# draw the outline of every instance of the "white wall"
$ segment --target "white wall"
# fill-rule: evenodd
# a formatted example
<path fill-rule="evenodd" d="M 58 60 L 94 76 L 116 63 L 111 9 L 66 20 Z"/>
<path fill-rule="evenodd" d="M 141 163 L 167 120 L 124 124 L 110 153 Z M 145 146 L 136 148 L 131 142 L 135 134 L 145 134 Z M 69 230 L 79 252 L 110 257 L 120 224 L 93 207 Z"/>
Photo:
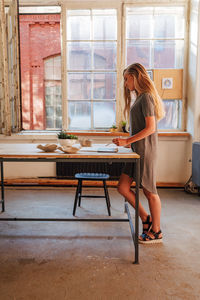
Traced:
<path fill-rule="evenodd" d="M 189 39 L 188 60 L 187 93 L 187 131 L 192 135 L 192 141 L 200 141 L 200 105 L 199 101 L 200 97 L 200 12 L 199 14 L 200 8 L 200 4 L 199 0 L 192 0 L 190 4 L 190 18 Z"/>

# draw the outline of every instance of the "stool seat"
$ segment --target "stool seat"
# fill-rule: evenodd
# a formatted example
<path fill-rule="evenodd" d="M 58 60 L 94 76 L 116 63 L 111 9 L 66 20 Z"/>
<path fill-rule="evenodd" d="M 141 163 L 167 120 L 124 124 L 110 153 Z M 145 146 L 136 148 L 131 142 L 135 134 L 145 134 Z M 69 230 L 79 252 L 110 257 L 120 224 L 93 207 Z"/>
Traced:
<path fill-rule="evenodd" d="M 75 173 L 75 178 L 78 179 L 95 180 L 105 180 L 109 179 L 110 176 L 108 174 L 100 173 L 77 173 L 76 175 Z"/>
<path fill-rule="evenodd" d="M 106 200 L 107 209 L 109 217 L 111 215 L 110 206 L 110 200 L 106 184 L 106 180 L 109 179 L 110 176 L 108 174 L 102 173 L 76 173 L 75 176 L 76 179 L 78 179 L 78 183 L 76 191 L 75 199 L 74 202 L 73 213 L 74 217 L 75 215 L 77 204 L 78 202 L 78 206 L 80 206 L 82 197 L 93 198 L 105 198 Z M 84 180 L 89 180 L 102 181 L 103 183 L 104 193 L 103 197 L 102 195 L 83 195 L 82 192 L 82 181 Z"/>

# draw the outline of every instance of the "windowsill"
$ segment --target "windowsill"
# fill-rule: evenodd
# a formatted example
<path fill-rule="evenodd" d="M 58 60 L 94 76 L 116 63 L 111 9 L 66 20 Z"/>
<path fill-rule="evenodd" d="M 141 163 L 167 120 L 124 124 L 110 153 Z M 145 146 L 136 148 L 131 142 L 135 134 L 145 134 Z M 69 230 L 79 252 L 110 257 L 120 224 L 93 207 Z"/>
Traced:
<path fill-rule="evenodd" d="M 6 136 L 2 134 L 0 134 L 0 143 L 16 143 L 14 142 L 23 143 L 39 143 L 37 142 L 56 143 L 57 141 L 57 134 L 53 131 L 24 131 L 19 133 L 13 134 L 10 136 Z M 97 139 L 99 138 L 103 142 L 105 139 L 105 143 L 111 139 L 112 137 L 119 136 L 124 137 L 129 136 L 129 133 L 119 132 L 105 132 L 83 131 L 79 132 L 73 131 L 68 131 L 68 133 L 76 135 L 79 137 L 85 137 Z M 176 140 L 187 140 L 190 138 L 190 134 L 187 132 L 180 131 L 174 132 L 166 132 L 162 131 L 164 132 L 158 132 L 159 139 Z"/>

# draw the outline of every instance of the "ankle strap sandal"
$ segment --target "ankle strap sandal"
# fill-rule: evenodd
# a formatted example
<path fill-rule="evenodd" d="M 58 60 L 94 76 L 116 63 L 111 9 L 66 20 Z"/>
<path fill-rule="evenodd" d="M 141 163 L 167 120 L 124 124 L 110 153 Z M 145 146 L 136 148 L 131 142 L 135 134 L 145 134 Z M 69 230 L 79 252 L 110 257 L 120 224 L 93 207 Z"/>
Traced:
<path fill-rule="evenodd" d="M 154 232 L 151 228 L 150 231 L 146 233 L 144 233 L 140 236 L 139 241 L 139 243 L 146 244 L 150 244 L 161 243 L 162 241 L 162 236 L 159 235 L 163 232 L 160 229 L 158 232 Z M 149 234 L 150 232 L 153 236 L 152 238 Z"/>
<path fill-rule="evenodd" d="M 148 215 L 146 221 L 141 223 L 143 224 L 143 233 L 144 234 L 150 230 L 152 226 L 152 221 L 150 221 L 150 215 Z M 148 225 L 147 228 L 144 228 L 144 225 Z"/>

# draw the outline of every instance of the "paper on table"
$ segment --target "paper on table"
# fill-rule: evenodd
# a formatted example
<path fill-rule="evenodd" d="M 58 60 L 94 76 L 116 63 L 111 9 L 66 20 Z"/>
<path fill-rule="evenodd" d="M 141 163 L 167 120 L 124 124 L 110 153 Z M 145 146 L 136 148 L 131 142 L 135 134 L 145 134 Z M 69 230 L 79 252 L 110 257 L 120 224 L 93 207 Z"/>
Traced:
<path fill-rule="evenodd" d="M 109 147 L 100 147 L 100 149 L 99 147 L 97 151 L 99 152 L 103 152 L 116 153 L 118 152 L 118 148 L 116 147 L 111 147 L 113 148 Z"/>
<path fill-rule="evenodd" d="M 105 152 L 112 153 L 116 153 L 118 152 L 118 148 L 116 147 L 107 147 L 103 146 L 101 147 L 85 147 L 80 149 L 80 152 Z"/>

